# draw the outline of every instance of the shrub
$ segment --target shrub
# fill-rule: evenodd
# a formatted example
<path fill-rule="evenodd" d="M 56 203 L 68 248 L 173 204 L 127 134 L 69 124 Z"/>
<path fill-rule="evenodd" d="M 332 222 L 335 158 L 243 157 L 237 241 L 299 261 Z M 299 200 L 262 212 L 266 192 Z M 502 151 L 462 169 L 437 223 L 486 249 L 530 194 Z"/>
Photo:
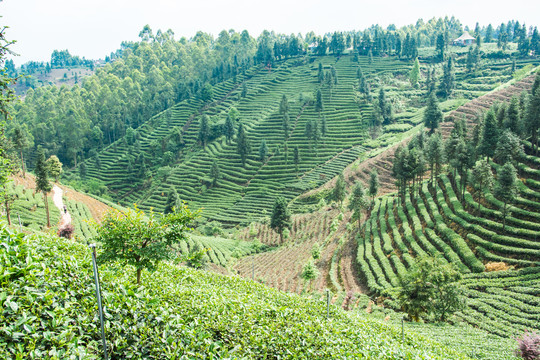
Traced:
<path fill-rule="evenodd" d="M 521 357 L 526 360 L 536 360 L 540 359 L 540 335 L 535 332 L 530 332 L 526 331 L 521 337 L 516 339 L 518 342 L 518 348 L 516 351 L 516 355 Z"/>
<path fill-rule="evenodd" d="M 65 226 L 58 230 L 58 236 L 61 237 L 69 239 L 71 239 L 75 231 L 74 226 L 71 224 L 69 224 Z"/>
<path fill-rule="evenodd" d="M 301 276 L 304 280 L 312 280 L 316 278 L 319 274 L 319 272 L 312 259 L 310 259 L 303 267 L 302 273 Z"/>

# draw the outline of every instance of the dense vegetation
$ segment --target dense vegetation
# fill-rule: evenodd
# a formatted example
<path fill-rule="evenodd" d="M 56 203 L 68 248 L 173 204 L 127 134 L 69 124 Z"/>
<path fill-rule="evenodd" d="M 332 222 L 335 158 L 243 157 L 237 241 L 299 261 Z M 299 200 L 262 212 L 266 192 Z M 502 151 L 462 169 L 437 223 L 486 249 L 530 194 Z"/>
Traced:
<path fill-rule="evenodd" d="M 135 286 L 123 268 L 113 266 L 101 269 L 108 346 L 112 357 L 190 358 L 228 358 L 232 357 L 265 358 L 293 357 L 306 359 L 346 357 L 388 359 L 402 358 L 445 359 L 451 354 L 452 358 L 461 359 L 465 356 L 409 333 L 401 343 L 400 330 L 332 307 L 329 320 L 325 319 L 326 311 L 323 303 L 287 294 L 235 277 L 227 277 L 165 264 L 151 274 L 143 273 L 143 286 Z M 59 238 L 12 233 L 6 227 L 2 227 L 0 261 L 5 270 L 0 280 L 3 290 L 1 297 L 4 309 L 1 315 L 1 323 L 5 325 L 0 338 L 0 355 L 5 358 L 67 358 L 72 356 L 96 359 L 102 357 L 95 301 L 90 254 L 88 247 Z"/>
<path fill-rule="evenodd" d="M 384 358 L 461 358 L 459 354 L 413 336 L 399 342 L 398 330 L 333 307 L 329 321 L 319 300 L 328 288 L 332 303 L 347 309 L 382 313 L 393 322 L 397 316 L 388 308 L 406 311 L 413 320 L 465 322 L 481 329 L 490 349 L 477 349 L 466 335 L 449 342 L 446 330 L 420 330 L 476 357 L 509 358 L 510 348 L 497 354 L 495 347 L 514 345 L 508 337 L 539 329 L 540 187 L 538 144 L 540 109 L 540 77 L 528 76 L 539 63 L 540 36 L 517 22 L 466 30 L 457 20 L 445 18 L 402 28 L 374 26 L 361 32 L 285 36 L 265 31 L 256 40 L 246 32 L 222 31 L 216 39 L 199 31 L 192 39 L 174 40 L 172 31 L 154 33 L 146 25 L 138 42 L 125 43 L 91 75 L 72 87 L 43 86 L 28 90 L 24 101 L 8 108 L 12 94 L 7 86 L 2 89 L 1 112 L 15 114 L 8 131 L 13 145 L 0 137 L 1 180 L 3 186 L 16 156 L 36 172 L 36 191 L 9 184 L 2 187 L 2 203 L 20 218 L 27 231 L 42 230 L 50 215 L 52 225 L 60 215 L 55 205 L 46 210 L 51 177 L 59 177 L 63 161 L 69 168 L 63 179 L 80 188 L 151 212 L 146 218 L 140 210 L 109 213 L 99 227 L 91 221 L 94 209 L 77 201 L 65 199 L 76 232 L 75 243 L 49 236 L 14 234 L 3 225 L 1 239 L 3 325 L 7 323 L 0 338 L 0 354 L 6 357 L 100 357 L 88 251 L 76 241 L 101 238 L 100 259 L 108 259 L 103 275 L 108 340 L 114 357 L 319 358 L 351 357 Z M 41 71 L 73 66 L 95 66 L 64 51 L 54 51 L 50 64 L 27 64 L 26 70 Z M 222 277 L 179 267 L 180 261 L 193 268 L 209 267 L 217 271 L 252 278 L 276 288 L 306 295 L 310 299 L 281 293 L 234 276 Z M 184 200 L 203 213 L 202 219 L 184 219 L 178 233 L 170 223 Z M 476 45 L 465 48 L 448 45 L 465 30 L 475 35 Z M 0 79 L 8 85 L 17 72 L 9 61 Z M 371 161 L 367 178 L 354 171 L 365 159 Z M 394 164 L 373 159 L 386 150 Z M 197 225 L 197 235 L 184 236 L 187 225 Z M 381 191 L 386 193 L 396 184 L 398 193 L 375 198 Z M 365 293 L 387 307 L 380 310 Z M 405 146 L 389 149 L 402 139 Z M 450 307 L 440 301 L 452 299 Z M 135 216 L 119 221 L 127 213 Z"/>
<path fill-rule="evenodd" d="M 457 312 L 456 317 L 500 336 L 517 335 L 528 329 L 539 330 L 539 317 L 538 287 L 540 276 L 540 248 L 537 240 L 539 235 L 537 169 L 539 162 L 536 149 L 530 142 L 520 139 L 508 129 L 515 126 L 516 133 L 525 138 L 535 137 L 534 119 L 538 118 L 538 87 L 540 76 L 536 76 L 532 88 L 516 115 L 513 106 L 519 106 L 516 97 L 509 104 L 497 103 L 480 117 L 468 116 L 468 125 L 475 124 L 474 131 L 467 131 L 466 121 L 458 120 L 454 121 L 452 131 L 444 130 L 447 137 L 443 146 L 440 135 L 434 134 L 428 139 L 421 134 L 413 139 L 406 148 L 397 151 L 394 163 L 394 173 L 400 181 L 400 193 L 378 199 L 365 226 L 363 237 L 359 240 L 358 261 L 370 289 L 377 294 L 391 294 L 388 290 L 400 285 L 400 280 L 414 264 L 414 257 L 429 255 L 437 256 L 460 269 L 464 276 L 460 283 L 467 299 L 467 306 Z M 444 154 L 434 166 L 441 167 L 448 163 L 447 171 L 441 171 L 425 181 L 418 181 L 437 157 L 430 155 L 435 151 Z M 513 164 L 519 169 L 519 179 L 516 175 Z M 389 299 L 388 304 L 392 306 L 398 305 Z M 505 99 L 500 93 L 496 100 Z M 493 172 L 497 180 L 493 184 Z"/>

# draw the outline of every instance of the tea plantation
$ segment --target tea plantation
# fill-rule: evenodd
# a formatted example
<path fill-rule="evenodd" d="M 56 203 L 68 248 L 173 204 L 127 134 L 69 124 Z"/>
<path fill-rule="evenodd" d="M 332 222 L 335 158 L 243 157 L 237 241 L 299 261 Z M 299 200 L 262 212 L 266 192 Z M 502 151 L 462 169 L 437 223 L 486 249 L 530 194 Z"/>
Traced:
<path fill-rule="evenodd" d="M 424 90 L 411 87 L 407 78 L 412 63 L 391 56 L 376 59 L 370 63 L 367 56 L 343 56 L 339 58 L 324 56 L 297 58 L 278 62 L 274 68 L 268 69 L 261 66 L 253 66 L 235 82 L 231 79 L 213 86 L 213 101 L 205 102 L 198 98 L 186 100 L 157 115 L 136 130 L 132 137 L 124 137 L 86 162 L 86 179 L 100 181 L 106 185 L 111 196 L 125 205 L 139 204 L 143 208 L 163 209 L 169 192 L 174 188 L 182 199 L 188 201 L 193 208 L 204 208 L 203 217 L 229 224 L 246 223 L 267 215 L 277 194 L 289 200 L 328 181 L 357 159 L 369 156 L 369 150 L 392 144 L 422 121 L 422 105 L 425 94 Z M 472 98 L 482 95 L 511 79 L 511 62 L 504 60 L 492 60 L 485 63 L 482 71 L 473 75 L 466 72 L 464 64 L 457 65 L 455 98 L 441 104 L 443 110 L 450 111 Z M 376 99 L 381 88 L 394 106 L 396 123 L 384 126 L 378 140 L 371 140 L 370 133 L 374 114 L 372 105 L 359 90 L 358 75 L 359 68 L 371 86 L 371 96 Z M 243 166 L 234 140 L 229 141 L 220 132 L 232 107 L 237 110 L 239 117 L 235 124 L 241 123 L 245 126 L 252 150 Z M 206 146 L 202 147 L 199 137 L 201 115 L 207 115 L 212 133 Z M 289 103 L 289 130 L 286 138 L 279 102 L 285 94 Z M 306 136 L 306 125 L 317 123 L 320 128 L 325 120 L 326 127 L 318 140 Z M 325 72 L 335 71 L 335 85 L 318 82 L 319 63 Z M 263 140 L 268 145 L 268 154 L 265 160 L 260 159 L 258 150 Z M 210 173 L 214 160 L 220 169 L 215 187 Z M 323 108 L 320 114 L 316 108 L 315 93 L 321 89 Z M 181 144 L 174 151 L 165 156 L 172 142 Z M 535 60 L 520 60 L 516 65 L 519 69 Z M 294 148 L 298 148 L 298 167 L 294 161 Z M 441 65 L 426 65 L 434 68 L 437 73 L 442 72 Z"/>
<path fill-rule="evenodd" d="M 225 358 L 236 359 L 287 358 L 310 359 L 346 358 L 387 359 L 463 359 L 467 357 L 417 335 L 406 334 L 403 341 L 397 328 L 331 307 L 328 320 L 324 303 L 277 291 L 237 277 L 228 277 L 163 263 L 155 273 L 143 273 L 143 286 L 137 287 L 124 269 L 113 266 L 101 268 L 106 335 L 110 358 L 194 359 Z M 0 263 L 2 268 L 0 301 L 4 307 L 1 314 L 0 357 L 8 359 L 48 358 L 53 359 L 77 358 L 99 359 L 102 355 L 89 247 L 60 238 L 14 233 L 3 225 L 0 231 Z"/>

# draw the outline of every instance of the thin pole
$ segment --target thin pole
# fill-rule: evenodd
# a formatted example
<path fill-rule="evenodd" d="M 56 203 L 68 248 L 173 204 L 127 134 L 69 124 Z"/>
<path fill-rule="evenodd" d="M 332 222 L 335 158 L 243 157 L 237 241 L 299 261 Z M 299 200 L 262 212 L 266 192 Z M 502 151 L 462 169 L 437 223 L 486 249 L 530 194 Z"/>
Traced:
<path fill-rule="evenodd" d="M 103 313 L 101 295 L 99 276 L 99 274 L 96 259 L 96 244 L 90 244 L 89 246 L 92 250 L 92 257 L 94 274 L 96 289 L 96 294 L 98 306 L 99 315 L 100 319 L 101 331 L 103 345 L 104 353 L 104 360 L 108 360 L 108 354 L 106 341 L 104 327 Z"/>
<path fill-rule="evenodd" d="M 327 307 L 327 312 L 326 317 L 327 319 L 329 318 L 329 314 L 330 298 L 330 293 L 329 289 L 326 289 L 327 301 L 326 300 L 327 304 L 326 303 Z"/>
<path fill-rule="evenodd" d="M 404 320 L 403 316 L 401 320 L 402 336 L 402 344 L 404 341 Z"/>

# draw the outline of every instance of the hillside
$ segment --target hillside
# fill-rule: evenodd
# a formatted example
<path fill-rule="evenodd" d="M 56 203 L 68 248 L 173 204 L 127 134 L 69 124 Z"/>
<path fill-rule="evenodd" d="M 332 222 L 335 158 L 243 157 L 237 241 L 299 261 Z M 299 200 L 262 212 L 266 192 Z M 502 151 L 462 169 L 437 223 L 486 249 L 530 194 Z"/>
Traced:
<path fill-rule="evenodd" d="M 538 288 L 540 273 L 539 217 L 538 170 L 539 158 L 533 155 L 530 143 L 524 141 L 526 155 L 516 159 L 519 172 L 517 183 L 517 196 L 511 200 L 511 212 L 503 217 L 501 194 L 483 189 L 479 190 L 470 179 L 463 190 L 459 172 L 453 171 L 444 172 L 432 183 L 426 180 L 413 191 L 408 188 L 403 197 L 391 194 L 378 198 L 365 225 L 363 235 L 358 237 L 358 261 L 364 278 L 373 293 L 380 294 L 397 285 L 401 277 L 413 263 L 415 257 L 424 255 L 443 256 L 449 262 L 453 263 L 465 274 L 461 283 L 467 298 L 468 306 L 457 314 L 457 318 L 500 336 L 516 336 L 527 329 L 539 330 L 539 314 Z M 475 114 L 467 118 L 471 126 L 477 121 L 477 113 L 488 108 L 496 102 L 508 101 L 518 91 L 529 88 L 533 79 L 529 78 L 516 85 L 491 94 L 457 110 L 455 114 Z M 492 161 L 490 166 L 498 181 L 503 166 Z M 442 124 L 442 132 L 448 134 L 450 126 Z"/>
<path fill-rule="evenodd" d="M 106 324 L 105 331 L 111 358 L 126 357 L 168 359 L 188 354 L 192 358 L 276 358 L 291 357 L 307 359 L 348 357 L 374 359 L 414 358 L 419 359 L 467 359 L 467 357 L 419 336 L 407 333 L 402 343 L 400 330 L 391 326 L 331 307 L 329 319 L 325 319 L 326 310 L 323 302 L 314 301 L 276 291 L 246 280 L 191 270 L 187 268 L 164 264 L 153 274 L 143 273 L 144 286 L 136 287 L 130 279 L 130 272 L 118 271 L 115 266 L 100 267 Z M 13 233 L 3 226 L 1 230 L 1 249 L 0 264 L 9 271 L 2 277 L 2 300 L 4 307 L 0 323 L 5 325 L 1 337 L 0 355 L 4 358 L 50 357 L 55 358 L 81 357 L 98 360 L 102 353 L 94 293 L 90 252 L 86 246 L 57 238 Z"/>
<path fill-rule="evenodd" d="M 109 188 L 109 194 L 124 205 L 138 204 L 144 208 L 163 209 L 168 193 L 174 188 L 182 199 L 188 201 L 193 208 L 204 208 L 203 217 L 231 224 L 248 223 L 269 213 L 275 197 L 279 194 L 290 200 L 307 191 L 325 183 L 358 159 L 368 158 L 370 150 L 393 144 L 422 121 L 423 90 L 411 88 L 407 79 L 411 63 L 392 57 L 377 58 L 370 65 L 368 57 L 342 56 L 338 58 L 326 56 L 298 58 L 279 62 L 272 70 L 255 65 L 234 83 L 232 79 L 213 86 L 213 101 L 206 103 L 199 99 L 186 100 L 156 116 L 136 130 L 133 138 L 122 138 L 86 162 L 84 177 L 104 183 Z M 464 64 L 456 66 L 457 88 L 455 98 L 441 105 L 447 111 L 453 110 L 471 98 L 484 94 L 512 78 L 509 72 L 511 63 L 503 61 L 492 61 L 478 74 L 467 74 Z M 373 107 L 359 91 L 357 72 L 360 67 L 372 89 L 372 97 L 377 98 L 378 89 L 383 88 L 394 107 L 396 123 L 382 127 L 382 134 L 375 140 L 370 139 L 370 124 L 373 120 Z M 238 110 L 240 122 L 245 125 L 252 150 L 243 166 L 236 150 L 236 141 L 229 142 L 219 131 L 232 107 Z M 216 134 L 203 149 L 199 141 L 199 124 L 202 115 L 207 115 Z M 284 94 L 289 100 L 290 127 L 289 135 L 286 139 L 278 106 Z M 305 131 L 307 123 L 320 123 L 325 119 L 327 130 L 318 142 L 308 138 Z M 319 62 L 327 73 L 334 69 L 337 81 L 335 85 L 319 84 L 317 79 Z M 323 111 L 318 115 L 313 100 L 318 89 L 322 89 Z M 217 162 L 221 173 L 214 188 L 210 172 L 213 161 Z M 269 148 L 268 160 L 260 161 L 258 150 L 263 139 Z M 169 146 L 177 138 L 181 139 L 182 145 L 177 153 L 166 154 Z M 298 173 L 293 158 L 293 151 L 296 146 L 299 150 Z M 440 65 L 435 65 L 436 73 L 441 71 Z M 245 86 L 246 96 L 241 97 Z M 528 60 L 517 66 L 528 64 Z"/>
<path fill-rule="evenodd" d="M 308 205 L 315 210 L 311 213 L 294 216 L 287 246 L 274 251 L 243 259 L 234 267 L 242 276 L 251 277 L 254 263 L 256 278 L 268 285 L 282 290 L 300 293 L 308 290 L 322 292 L 326 288 L 331 288 L 336 294 L 335 301 L 347 307 L 356 301 L 363 288 L 362 276 L 356 258 L 355 226 L 349 223 L 350 212 L 344 208 L 342 214 L 334 207 L 319 204 L 321 198 L 331 201 L 330 192 L 336 183 L 334 178 L 320 187 L 303 194 L 293 201 L 292 209 Z M 366 160 L 359 159 L 351 164 L 343 172 L 349 189 L 358 179 L 366 185 L 371 169 L 377 169 L 381 185 L 378 194 L 383 195 L 396 191 L 395 180 L 391 173 L 394 153 L 399 144 L 372 151 L 375 155 Z M 471 101 L 447 114 L 445 122 L 441 124 L 442 131 L 448 134 L 455 118 L 461 118 L 461 114 L 472 113 L 476 116 L 470 118 L 471 124 L 480 110 L 484 110 L 497 101 L 509 101 L 512 96 L 519 96 L 521 92 L 530 89 L 535 75 L 531 75 L 521 80 L 515 81 L 497 90 Z M 241 239 L 250 240 L 256 239 L 267 245 L 278 245 L 280 236 L 266 224 L 258 223 L 244 229 L 240 236 Z M 315 244 L 321 248 L 321 258 L 316 263 L 321 274 L 316 282 L 307 286 L 300 277 L 302 267 L 311 256 L 312 249 Z M 400 144 L 409 142 L 413 135 L 405 136 Z"/>

